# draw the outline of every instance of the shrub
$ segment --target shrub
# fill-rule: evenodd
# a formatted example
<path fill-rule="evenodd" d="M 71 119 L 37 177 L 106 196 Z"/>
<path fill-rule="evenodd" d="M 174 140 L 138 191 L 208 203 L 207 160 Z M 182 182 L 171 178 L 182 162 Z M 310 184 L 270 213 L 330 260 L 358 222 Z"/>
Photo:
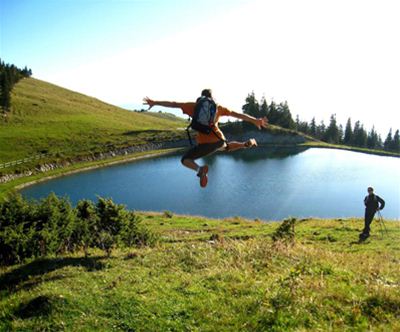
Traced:
<path fill-rule="evenodd" d="M 163 217 L 165 218 L 169 218 L 169 219 L 173 218 L 173 213 L 170 211 L 167 210 L 163 212 Z"/>
<path fill-rule="evenodd" d="M 290 219 L 285 219 L 279 226 L 276 231 L 272 234 L 272 238 L 274 242 L 280 241 L 293 243 L 295 238 L 295 228 L 296 218 L 288 218 Z"/>
<path fill-rule="evenodd" d="M 27 258 L 61 254 L 75 251 L 82 248 L 86 256 L 90 247 L 102 248 L 109 257 L 113 248 L 117 246 L 152 245 L 157 242 L 159 236 L 140 225 L 142 218 L 133 212 L 129 211 L 122 205 L 116 204 L 110 199 L 99 198 L 97 204 L 87 200 L 81 200 L 74 209 L 67 197 L 59 198 L 54 193 L 39 201 L 27 201 L 19 194 L 13 193 L 0 203 L 0 265 L 8 265 L 18 263 Z"/>
<path fill-rule="evenodd" d="M 74 242 L 78 247 L 82 247 L 86 256 L 88 256 L 88 249 L 96 244 L 97 240 L 98 220 L 99 220 L 98 216 L 96 212 L 96 208 L 93 202 L 88 200 L 82 200 L 78 202 L 76 208 L 77 212 L 74 230 L 72 237 Z"/>

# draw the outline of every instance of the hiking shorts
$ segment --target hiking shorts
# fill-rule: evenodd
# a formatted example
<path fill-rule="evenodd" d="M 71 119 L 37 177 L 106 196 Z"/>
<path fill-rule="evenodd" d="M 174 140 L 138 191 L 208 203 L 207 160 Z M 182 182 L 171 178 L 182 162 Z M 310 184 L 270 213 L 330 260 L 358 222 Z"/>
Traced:
<path fill-rule="evenodd" d="M 214 143 L 211 143 L 199 144 L 188 150 L 183 156 L 181 160 L 183 163 L 183 160 L 188 159 L 195 160 L 211 154 L 225 147 L 226 143 L 222 140 Z"/>

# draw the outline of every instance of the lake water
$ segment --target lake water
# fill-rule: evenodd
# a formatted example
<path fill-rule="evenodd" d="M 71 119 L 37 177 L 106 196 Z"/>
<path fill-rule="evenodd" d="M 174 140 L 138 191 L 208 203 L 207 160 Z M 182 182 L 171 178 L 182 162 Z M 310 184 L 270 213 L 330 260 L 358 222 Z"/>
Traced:
<path fill-rule="evenodd" d="M 170 155 L 107 167 L 79 173 L 47 181 L 21 190 L 24 196 L 32 198 L 41 198 L 52 192 L 62 196 L 67 195 L 74 204 L 79 200 L 84 198 L 96 200 L 96 196 L 109 197 L 133 210 L 171 211 L 175 213 L 201 215 L 209 217 L 223 217 L 238 216 L 271 220 L 280 220 L 289 216 L 304 217 L 330 217 L 334 218 L 363 216 L 364 210 L 363 200 L 368 186 L 373 186 L 376 193 L 386 200 L 386 206 L 382 213 L 385 218 L 400 219 L 400 158 L 378 156 L 340 150 L 315 148 L 305 149 L 271 148 L 263 147 L 255 149 L 238 151 L 231 153 L 219 153 L 200 161 L 209 165 L 209 182 L 206 189 L 200 188 L 199 181 L 194 172 L 180 165 L 180 155 Z"/>

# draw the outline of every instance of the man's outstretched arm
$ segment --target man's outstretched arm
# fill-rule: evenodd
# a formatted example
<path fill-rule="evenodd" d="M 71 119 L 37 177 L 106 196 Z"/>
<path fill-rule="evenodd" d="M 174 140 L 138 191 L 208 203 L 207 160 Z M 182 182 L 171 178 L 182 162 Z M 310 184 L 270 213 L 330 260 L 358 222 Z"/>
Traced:
<path fill-rule="evenodd" d="M 146 96 L 143 100 L 144 104 L 149 106 L 149 110 L 154 106 L 160 106 L 174 108 L 182 108 L 182 106 L 184 103 L 175 102 L 167 101 L 156 101 L 151 99 L 147 97 Z"/>
<path fill-rule="evenodd" d="M 231 115 L 231 116 L 242 120 L 253 124 L 259 129 L 267 127 L 268 121 L 267 117 L 259 118 L 255 118 L 246 114 L 234 112 L 232 110 Z"/>

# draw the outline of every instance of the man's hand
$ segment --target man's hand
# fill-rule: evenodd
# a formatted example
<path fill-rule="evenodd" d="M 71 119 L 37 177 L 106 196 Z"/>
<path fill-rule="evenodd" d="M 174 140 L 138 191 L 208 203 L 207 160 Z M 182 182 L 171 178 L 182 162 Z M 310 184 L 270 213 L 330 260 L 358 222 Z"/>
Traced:
<path fill-rule="evenodd" d="M 154 106 L 156 105 L 155 101 L 149 98 L 150 97 L 146 97 L 144 98 L 143 99 L 143 103 L 144 105 L 148 105 L 149 106 L 148 110 L 149 110 Z"/>
<path fill-rule="evenodd" d="M 256 119 L 255 123 L 254 123 L 258 129 L 265 128 L 267 127 L 268 121 L 267 117 L 262 117 L 264 118 L 260 118 Z"/>

